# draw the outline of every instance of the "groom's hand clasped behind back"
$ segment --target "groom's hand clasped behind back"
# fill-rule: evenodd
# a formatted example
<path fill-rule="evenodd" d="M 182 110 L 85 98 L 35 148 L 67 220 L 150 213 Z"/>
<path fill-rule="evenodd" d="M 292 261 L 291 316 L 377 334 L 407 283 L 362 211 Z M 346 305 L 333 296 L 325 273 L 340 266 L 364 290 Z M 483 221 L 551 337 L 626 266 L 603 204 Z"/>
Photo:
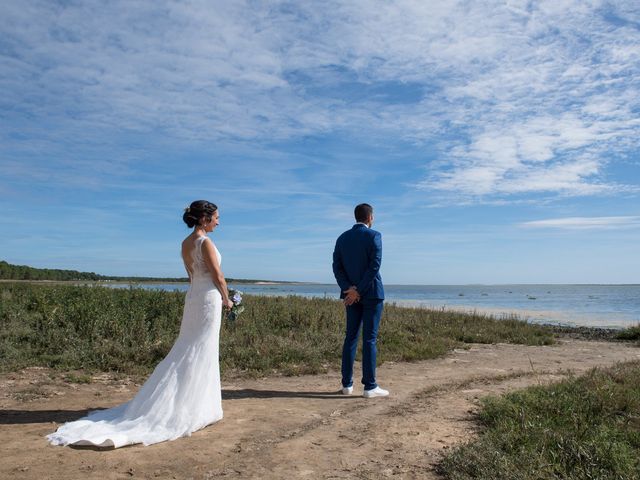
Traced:
<path fill-rule="evenodd" d="M 358 302 L 360 299 L 360 295 L 357 290 L 356 286 L 352 286 L 348 289 L 343 292 L 347 296 L 344 298 L 343 303 L 347 306 L 349 306 L 353 304 Z"/>

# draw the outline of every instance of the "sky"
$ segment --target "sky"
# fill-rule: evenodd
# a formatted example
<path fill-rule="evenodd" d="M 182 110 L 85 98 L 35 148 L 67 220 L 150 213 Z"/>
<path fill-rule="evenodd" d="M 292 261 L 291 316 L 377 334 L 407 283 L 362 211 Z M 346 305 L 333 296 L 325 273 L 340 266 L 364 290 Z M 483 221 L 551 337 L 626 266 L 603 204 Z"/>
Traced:
<path fill-rule="evenodd" d="M 0 4 L 0 260 L 39 267 L 73 269 L 110 275 L 185 276 L 178 246 L 189 231 L 182 221 L 182 211 L 193 200 L 206 199 L 219 205 L 220 227 L 210 235 L 222 253 L 225 276 L 238 278 L 332 282 L 331 257 L 336 237 L 353 224 L 353 206 L 364 201 L 373 205 L 383 244 L 382 277 L 389 284 L 640 283 L 640 7 L 636 1 L 553 0 L 549 1 L 365 1 L 143 1 L 3 0 Z"/>

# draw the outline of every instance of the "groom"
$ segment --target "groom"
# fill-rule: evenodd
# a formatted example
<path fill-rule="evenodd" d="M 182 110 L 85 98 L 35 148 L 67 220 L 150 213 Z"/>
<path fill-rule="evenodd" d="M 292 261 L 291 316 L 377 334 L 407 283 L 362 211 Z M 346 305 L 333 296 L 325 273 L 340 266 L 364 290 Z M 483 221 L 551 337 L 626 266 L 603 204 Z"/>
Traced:
<path fill-rule="evenodd" d="M 363 203 L 355 207 L 355 218 L 357 223 L 349 230 L 340 235 L 336 242 L 333 254 L 333 271 L 338 284 L 341 289 L 341 296 L 346 307 L 346 315 L 347 323 L 342 355 L 342 394 L 350 395 L 353 391 L 353 368 L 361 324 L 363 332 L 363 356 L 362 363 L 364 391 L 364 398 L 389 396 L 389 392 L 379 387 L 375 380 L 376 360 L 376 340 L 384 302 L 384 291 L 381 277 L 379 273 L 382 256 L 381 234 L 371 228 L 374 220 L 373 209 L 369 204 Z"/>

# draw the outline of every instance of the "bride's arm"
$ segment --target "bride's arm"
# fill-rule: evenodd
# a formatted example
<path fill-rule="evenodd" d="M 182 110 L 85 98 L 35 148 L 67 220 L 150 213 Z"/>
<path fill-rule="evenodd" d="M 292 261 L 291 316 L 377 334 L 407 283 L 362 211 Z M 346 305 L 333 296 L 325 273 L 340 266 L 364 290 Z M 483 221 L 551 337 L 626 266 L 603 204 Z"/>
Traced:
<path fill-rule="evenodd" d="M 222 296 L 224 306 L 231 307 L 232 303 L 228 296 L 228 289 L 225 278 L 219 263 L 212 243 L 210 239 L 205 239 L 202 245 L 202 251 L 204 260 L 212 276 L 212 279 Z"/>

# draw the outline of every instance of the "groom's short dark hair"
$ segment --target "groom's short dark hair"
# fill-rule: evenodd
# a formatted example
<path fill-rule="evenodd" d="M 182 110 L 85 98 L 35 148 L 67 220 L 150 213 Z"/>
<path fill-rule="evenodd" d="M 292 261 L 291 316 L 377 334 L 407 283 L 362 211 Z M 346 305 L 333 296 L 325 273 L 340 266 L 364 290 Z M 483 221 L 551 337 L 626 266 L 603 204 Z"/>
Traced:
<path fill-rule="evenodd" d="M 356 206 L 354 211 L 356 222 L 366 222 L 370 217 L 373 213 L 373 209 L 371 205 L 363 203 Z"/>

